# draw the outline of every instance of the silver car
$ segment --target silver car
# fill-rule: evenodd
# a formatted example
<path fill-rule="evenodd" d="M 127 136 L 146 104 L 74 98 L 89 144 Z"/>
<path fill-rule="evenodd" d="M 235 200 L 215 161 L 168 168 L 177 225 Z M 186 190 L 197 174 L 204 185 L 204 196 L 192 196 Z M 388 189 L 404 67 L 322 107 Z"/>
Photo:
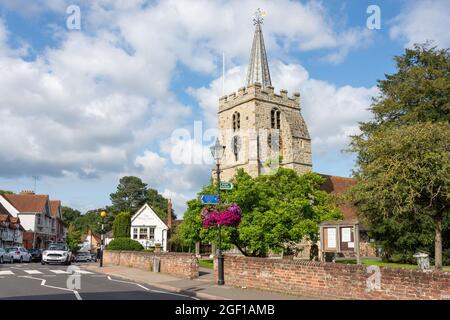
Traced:
<path fill-rule="evenodd" d="M 32 262 L 32 257 L 30 253 L 23 247 L 17 246 L 19 247 L 10 247 L 6 249 L 8 253 L 12 255 L 12 259 L 21 263 L 24 262 Z"/>
<path fill-rule="evenodd" d="M 4 264 L 2 263 L 7 262 L 13 263 L 13 255 L 5 250 L 6 249 L 0 248 L 0 264 Z"/>

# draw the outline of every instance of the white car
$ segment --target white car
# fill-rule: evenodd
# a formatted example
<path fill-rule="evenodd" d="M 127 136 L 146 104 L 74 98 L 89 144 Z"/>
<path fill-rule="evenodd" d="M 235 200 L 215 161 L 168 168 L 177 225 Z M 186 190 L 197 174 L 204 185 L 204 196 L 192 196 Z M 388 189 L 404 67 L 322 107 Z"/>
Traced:
<path fill-rule="evenodd" d="M 5 250 L 6 249 L 0 248 L 0 264 L 2 264 L 7 261 L 11 263 L 13 263 L 13 255 Z"/>
<path fill-rule="evenodd" d="M 10 247 L 5 250 L 12 256 L 13 261 L 17 261 L 21 263 L 24 262 L 32 262 L 32 257 L 30 253 L 23 247 L 17 246 L 19 247 Z"/>
<path fill-rule="evenodd" d="M 48 249 L 44 250 L 42 256 L 41 264 L 45 265 L 46 264 L 54 263 L 70 265 L 72 260 L 72 252 L 70 251 L 65 243 L 53 243 L 49 245 Z"/>

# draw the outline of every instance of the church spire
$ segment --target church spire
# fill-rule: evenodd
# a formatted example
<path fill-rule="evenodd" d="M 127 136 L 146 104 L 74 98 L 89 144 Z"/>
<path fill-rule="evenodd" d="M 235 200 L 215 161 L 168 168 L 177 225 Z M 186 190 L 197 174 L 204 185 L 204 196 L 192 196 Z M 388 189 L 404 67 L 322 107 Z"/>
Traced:
<path fill-rule="evenodd" d="M 247 86 L 251 85 L 255 83 L 261 83 L 263 88 L 267 87 L 272 85 L 270 75 L 267 57 L 264 42 L 261 26 L 263 22 L 263 17 L 265 14 L 259 7 L 253 18 L 253 20 L 255 27 L 255 31 L 248 68 L 247 75 Z"/>

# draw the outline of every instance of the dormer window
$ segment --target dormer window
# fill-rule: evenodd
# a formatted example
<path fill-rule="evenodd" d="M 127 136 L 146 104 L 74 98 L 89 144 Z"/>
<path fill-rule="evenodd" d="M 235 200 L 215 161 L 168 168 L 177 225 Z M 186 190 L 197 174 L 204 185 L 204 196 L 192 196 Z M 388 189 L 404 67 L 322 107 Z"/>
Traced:
<path fill-rule="evenodd" d="M 274 129 L 280 129 L 280 113 L 281 115 L 281 111 L 275 108 L 271 110 L 271 128 Z"/>
<path fill-rule="evenodd" d="M 240 114 L 239 112 L 235 112 L 233 115 L 232 119 L 233 123 L 233 131 L 236 131 L 240 129 Z"/>

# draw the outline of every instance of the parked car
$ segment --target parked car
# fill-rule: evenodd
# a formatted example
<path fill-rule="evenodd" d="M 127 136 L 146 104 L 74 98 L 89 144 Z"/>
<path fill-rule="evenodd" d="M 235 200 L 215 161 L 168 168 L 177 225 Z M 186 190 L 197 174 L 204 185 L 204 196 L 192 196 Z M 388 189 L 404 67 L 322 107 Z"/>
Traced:
<path fill-rule="evenodd" d="M 40 262 L 42 258 L 42 250 L 40 249 L 31 249 L 27 251 L 31 254 L 32 258 L 32 261 Z"/>
<path fill-rule="evenodd" d="M 17 246 L 19 247 L 10 247 L 6 249 L 8 253 L 10 253 L 12 256 L 13 261 L 16 261 L 21 263 L 24 262 L 32 262 L 32 257 L 30 253 L 23 247 Z"/>
<path fill-rule="evenodd" d="M 65 243 L 53 243 L 49 245 L 48 249 L 44 250 L 42 255 L 41 264 L 54 263 L 56 263 L 70 265 L 72 261 L 72 253 L 69 249 Z"/>
<path fill-rule="evenodd" d="M 75 262 L 88 262 L 92 261 L 92 258 L 90 253 L 88 252 L 78 252 L 75 257 Z"/>
<path fill-rule="evenodd" d="M 91 261 L 96 262 L 97 262 L 97 255 L 98 254 L 94 253 L 92 254 L 91 255 Z"/>
<path fill-rule="evenodd" d="M 0 248 L 0 264 L 2 264 L 7 261 L 11 263 L 13 263 L 13 255 L 6 250 L 2 248 Z"/>

